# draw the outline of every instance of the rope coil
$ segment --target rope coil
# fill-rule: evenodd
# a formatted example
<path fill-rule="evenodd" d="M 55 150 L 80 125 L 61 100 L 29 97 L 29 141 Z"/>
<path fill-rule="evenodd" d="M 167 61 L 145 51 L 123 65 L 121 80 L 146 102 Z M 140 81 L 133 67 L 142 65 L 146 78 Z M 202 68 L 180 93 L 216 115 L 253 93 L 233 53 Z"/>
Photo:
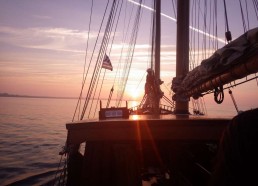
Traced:
<path fill-rule="evenodd" d="M 220 87 L 216 87 L 214 90 L 214 99 L 217 104 L 221 104 L 224 100 L 224 95 L 223 86 L 218 86 Z"/>

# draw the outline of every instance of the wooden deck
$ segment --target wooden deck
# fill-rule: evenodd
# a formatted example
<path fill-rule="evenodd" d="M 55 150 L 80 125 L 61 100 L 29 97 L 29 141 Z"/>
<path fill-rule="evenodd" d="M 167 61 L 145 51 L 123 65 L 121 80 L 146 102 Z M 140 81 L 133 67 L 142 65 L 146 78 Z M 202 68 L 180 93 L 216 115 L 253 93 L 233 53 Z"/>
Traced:
<path fill-rule="evenodd" d="M 86 142 L 85 153 L 79 156 L 76 148 L 70 154 L 70 164 L 68 164 L 68 181 L 70 184 L 83 185 L 129 185 L 133 185 L 138 186 L 142 185 L 144 170 L 150 167 L 154 167 L 161 172 L 167 170 L 172 171 L 174 175 L 174 179 L 168 181 L 167 185 L 181 185 L 180 182 L 186 182 L 182 185 L 187 185 L 187 181 L 193 185 L 205 185 L 209 177 L 208 173 L 211 167 L 211 160 L 217 152 L 211 152 L 210 148 L 217 145 L 225 127 L 231 118 L 215 118 L 187 116 L 176 116 L 168 115 L 160 117 L 146 116 L 132 116 L 128 119 L 119 119 L 95 121 L 84 121 L 66 124 L 68 132 L 67 145 L 72 147 L 78 147 L 79 144 Z M 177 176 L 179 172 L 185 176 Z"/>

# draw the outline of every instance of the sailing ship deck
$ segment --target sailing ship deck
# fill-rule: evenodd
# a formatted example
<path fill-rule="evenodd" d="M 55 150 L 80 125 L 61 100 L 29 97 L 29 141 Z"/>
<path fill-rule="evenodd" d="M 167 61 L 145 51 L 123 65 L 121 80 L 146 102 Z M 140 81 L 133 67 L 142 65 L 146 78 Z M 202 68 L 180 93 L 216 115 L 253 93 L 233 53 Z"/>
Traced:
<path fill-rule="evenodd" d="M 165 185 L 201 186 L 207 184 L 210 178 L 212 167 L 212 163 L 217 153 L 218 145 L 224 130 L 232 118 L 209 117 L 203 116 L 181 115 L 164 115 L 160 116 L 148 115 L 141 116 L 137 115 L 133 115 L 126 119 L 118 119 L 96 120 L 81 121 L 65 124 L 68 131 L 66 148 L 68 149 L 68 170 L 67 185 L 104 185 L 121 186 L 119 185 L 137 186 L 144 185 L 142 181 L 147 181 L 151 176 L 156 178 Z M 188 101 L 190 96 L 199 97 L 206 91 L 216 88 L 221 88 L 225 84 L 253 73 L 257 73 L 257 48 L 251 52 L 253 57 L 245 56 L 241 62 L 241 68 L 234 68 L 232 63 L 225 68 L 220 68 L 226 63 L 217 63 L 217 61 L 225 62 L 224 58 L 235 56 L 230 52 L 237 42 L 232 42 L 213 56 L 208 69 L 212 70 L 207 72 L 206 68 L 202 68 L 195 73 L 190 74 L 190 78 L 184 79 L 189 70 L 189 48 L 189 15 L 190 5 L 189 1 L 178 1 L 177 15 L 176 76 L 172 85 L 172 90 L 176 93 L 173 97 L 176 103 L 174 113 L 188 113 Z M 160 1 L 155 1 L 155 31 L 153 31 L 153 42 L 155 39 L 155 63 L 154 68 L 155 76 L 155 80 L 160 83 L 160 48 L 161 44 L 160 21 Z M 88 104 L 94 89 L 95 83 L 90 83 L 83 111 L 80 119 L 83 119 Z M 94 69 L 97 67 L 101 68 L 102 59 L 106 49 L 104 45 L 102 45 L 99 59 Z M 160 94 L 155 94 L 149 97 L 159 98 L 151 100 L 157 111 Z M 199 92 L 200 86 L 207 81 L 211 82 L 209 87 Z M 245 41 L 241 46 L 256 38 L 258 32 L 255 32 L 254 36 L 249 40 L 243 36 Z M 98 68 L 92 77 L 95 81 L 101 72 Z M 247 54 L 251 48 L 244 48 L 240 54 Z M 80 145 L 85 142 L 84 152 L 79 151 Z M 209 67 L 216 66 L 216 74 L 213 74 L 214 70 Z M 205 71 L 208 79 L 202 79 Z M 233 60 L 235 65 L 239 65 L 238 60 Z M 161 93 L 159 86 L 157 90 L 152 92 Z M 136 24 L 139 22 L 139 14 L 137 14 Z M 152 172 L 148 172 L 150 168 L 157 171 Z M 129 50 L 127 56 L 133 56 Z M 254 45 L 257 46 L 257 40 L 255 39 Z M 164 175 L 169 174 L 170 179 Z M 227 78 L 223 79 L 226 73 Z M 242 61 L 246 62 L 242 65 Z M 112 95 L 110 92 L 110 99 Z M 152 113 L 159 113 L 155 111 Z"/>
<path fill-rule="evenodd" d="M 146 176 L 149 168 L 157 170 L 156 175 L 162 182 L 166 181 L 168 185 L 190 185 L 186 183 L 193 185 L 206 185 L 209 180 L 212 165 L 212 161 L 216 154 L 216 148 L 224 129 L 232 118 L 214 118 L 202 116 L 197 117 L 190 115 L 166 115 L 160 116 L 144 115 L 142 116 L 134 115 L 127 119 L 111 119 L 105 120 L 83 121 L 71 123 L 67 123 L 66 127 L 68 130 L 67 144 L 70 149 L 68 167 L 68 178 L 67 183 L 79 185 L 115 185 L 141 185 Z M 164 180 L 164 171 L 168 171 L 172 174 L 173 179 Z M 84 154 L 78 152 L 79 145 L 86 141 Z"/>

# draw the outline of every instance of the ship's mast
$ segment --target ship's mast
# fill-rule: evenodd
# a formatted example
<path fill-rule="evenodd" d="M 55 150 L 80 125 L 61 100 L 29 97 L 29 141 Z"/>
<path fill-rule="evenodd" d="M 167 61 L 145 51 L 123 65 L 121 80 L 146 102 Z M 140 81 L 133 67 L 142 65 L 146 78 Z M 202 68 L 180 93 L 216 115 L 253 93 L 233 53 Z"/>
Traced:
<path fill-rule="evenodd" d="M 161 36 L 161 24 L 160 22 L 161 18 L 160 13 L 161 15 L 161 0 L 155 0 L 155 17 L 156 21 L 155 32 L 155 66 L 154 72 L 155 70 L 155 78 L 156 80 L 160 80 L 160 54 Z M 155 104 L 155 111 L 158 115 L 159 112 L 159 109 L 160 97 L 156 97 Z M 158 88 L 160 91 L 160 84 L 157 84 Z"/>
<path fill-rule="evenodd" d="M 155 44 L 156 44 L 155 49 L 155 73 L 156 79 L 160 79 L 160 52 L 161 36 L 161 25 L 160 21 L 161 17 L 160 15 L 161 9 L 161 2 L 160 0 L 156 0 L 155 2 L 156 4 L 155 8 L 156 6 L 156 22 L 155 41 L 156 39 Z"/>
<path fill-rule="evenodd" d="M 189 69 L 189 0 L 180 0 L 176 3 L 178 4 L 177 9 L 177 37 L 176 58 L 176 78 L 179 79 L 183 77 L 188 73 Z M 189 112 L 189 102 L 187 98 L 184 98 L 176 100 L 175 114 L 188 114 Z"/>

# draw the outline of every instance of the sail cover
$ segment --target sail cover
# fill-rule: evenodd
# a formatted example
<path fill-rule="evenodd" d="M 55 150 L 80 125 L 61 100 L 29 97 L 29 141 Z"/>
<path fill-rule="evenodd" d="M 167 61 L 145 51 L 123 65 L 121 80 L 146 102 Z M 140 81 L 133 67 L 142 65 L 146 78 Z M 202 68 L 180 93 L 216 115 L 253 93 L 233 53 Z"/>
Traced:
<path fill-rule="evenodd" d="M 258 27 L 247 32 L 228 44 L 214 52 L 212 56 L 207 59 L 203 60 L 200 65 L 188 73 L 185 77 L 181 78 L 179 82 L 173 80 L 172 87 L 173 91 L 177 94 L 183 94 L 204 82 L 208 81 L 212 78 L 229 70 L 234 66 L 241 63 L 244 63 L 248 57 L 255 55 L 258 56 Z"/>

